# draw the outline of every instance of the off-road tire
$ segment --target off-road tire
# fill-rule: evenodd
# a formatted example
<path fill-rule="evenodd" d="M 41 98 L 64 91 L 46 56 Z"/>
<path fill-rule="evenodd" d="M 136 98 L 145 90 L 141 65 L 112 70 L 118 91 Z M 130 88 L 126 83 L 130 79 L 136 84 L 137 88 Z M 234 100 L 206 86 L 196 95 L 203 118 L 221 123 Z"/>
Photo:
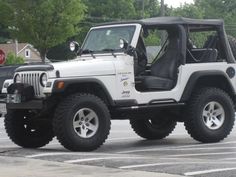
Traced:
<path fill-rule="evenodd" d="M 233 37 L 228 35 L 228 39 L 232 52 L 235 59 L 236 59 L 236 38 Z"/>
<path fill-rule="evenodd" d="M 6 131 L 10 139 L 16 144 L 22 147 L 27 148 L 37 148 L 45 146 L 47 144 L 53 139 L 54 135 L 52 127 L 50 120 L 44 119 L 46 120 L 38 120 L 36 123 L 35 117 L 31 117 L 35 114 L 27 110 L 8 110 L 4 120 L 5 126 Z M 34 123 L 32 121 L 33 119 Z"/>
<path fill-rule="evenodd" d="M 160 118 L 154 116 L 154 118 L 148 119 L 130 119 L 130 123 L 132 128 L 136 134 L 143 138 L 151 140 L 157 140 L 162 139 L 168 136 L 174 130 L 177 122 L 171 119 L 167 116 L 164 115 L 166 114 L 161 114 Z"/>
<path fill-rule="evenodd" d="M 70 95 L 58 105 L 57 109 L 56 109 L 53 121 L 53 128 L 56 136 L 59 142 L 67 149 L 73 151 L 91 151 L 96 149 L 104 143 L 107 138 L 109 134 L 111 121 L 110 120 L 110 114 L 108 109 L 105 103 L 101 99 L 96 96 L 89 94 L 84 94 L 80 93 L 78 94 Z M 97 116 L 98 123 L 98 128 L 94 135 L 90 137 L 83 137 L 79 136 L 74 127 L 74 123 L 75 117 L 79 111 L 84 109 L 89 109 L 95 112 Z"/>
<path fill-rule="evenodd" d="M 186 117 L 184 124 L 188 133 L 189 133 L 191 137 L 198 141 L 205 143 L 211 143 L 218 142 L 222 140 L 228 136 L 232 129 L 234 125 L 234 110 L 233 103 L 230 97 L 227 93 L 220 89 L 216 88 L 203 88 L 198 91 L 194 93 L 193 94 L 188 104 Z M 224 118 L 220 127 L 214 130 L 206 126 L 206 123 L 204 123 L 204 118 L 203 114 L 206 107 L 206 106 L 211 103 L 217 103 L 221 105 L 222 109 L 224 112 Z"/>

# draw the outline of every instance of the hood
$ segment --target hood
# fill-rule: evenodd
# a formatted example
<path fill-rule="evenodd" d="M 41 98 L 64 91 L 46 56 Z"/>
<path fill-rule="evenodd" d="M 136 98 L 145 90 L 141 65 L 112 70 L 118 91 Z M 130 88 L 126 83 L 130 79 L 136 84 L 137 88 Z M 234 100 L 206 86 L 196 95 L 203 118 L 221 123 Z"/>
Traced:
<path fill-rule="evenodd" d="M 115 69 L 113 61 L 115 59 L 111 56 L 100 56 L 102 57 L 96 56 L 96 58 L 95 59 L 91 59 L 92 57 L 90 59 L 86 59 L 80 58 L 74 60 L 62 62 L 54 63 L 52 65 L 54 69 L 54 71 L 59 71 L 60 73 L 60 77 L 69 77 L 88 76 L 108 75 L 116 74 L 115 73 Z"/>

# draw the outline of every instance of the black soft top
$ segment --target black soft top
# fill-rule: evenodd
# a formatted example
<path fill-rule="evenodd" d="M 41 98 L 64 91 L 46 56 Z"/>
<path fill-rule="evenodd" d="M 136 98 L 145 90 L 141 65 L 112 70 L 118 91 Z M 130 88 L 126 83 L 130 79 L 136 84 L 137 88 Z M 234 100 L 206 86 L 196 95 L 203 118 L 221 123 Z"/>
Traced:
<path fill-rule="evenodd" d="M 146 26 L 164 25 L 169 25 L 173 24 L 180 25 L 199 25 L 222 26 L 224 23 L 224 21 L 220 19 L 199 19 L 193 19 L 181 17 L 153 17 L 155 18 L 150 18 L 138 20 L 130 21 L 124 21 L 114 22 L 96 25 L 98 26 L 111 25 L 120 24 L 124 24 L 137 23 Z"/>

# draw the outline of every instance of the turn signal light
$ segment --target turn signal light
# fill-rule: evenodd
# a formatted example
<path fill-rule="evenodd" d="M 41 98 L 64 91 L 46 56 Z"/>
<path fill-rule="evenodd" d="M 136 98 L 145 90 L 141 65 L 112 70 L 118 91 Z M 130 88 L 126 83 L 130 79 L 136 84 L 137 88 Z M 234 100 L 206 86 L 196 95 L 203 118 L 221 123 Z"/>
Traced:
<path fill-rule="evenodd" d="M 57 88 L 59 89 L 63 89 L 65 84 L 63 81 L 61 81 L 57 83 Z"/>

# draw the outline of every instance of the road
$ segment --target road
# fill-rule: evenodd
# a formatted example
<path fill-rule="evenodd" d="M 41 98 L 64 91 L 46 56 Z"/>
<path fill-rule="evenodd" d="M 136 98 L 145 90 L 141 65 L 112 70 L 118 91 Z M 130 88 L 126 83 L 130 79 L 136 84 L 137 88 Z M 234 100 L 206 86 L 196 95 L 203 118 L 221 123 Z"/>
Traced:
<path fill-rule="evenodd" d="M 13 144 L 8 138 L 4 130 L 3 119 L 0 119 L 0 156 L 22 157 L 32 159 L 39 159 L 49 161 L 64 162 L 64 163 L 115 168 L 133 170 L 157 172 L 189 176 L 206 177 L 231 177 L 236 176 L 236 129 L 234 129 L 230 136 L 223 141 L 215 144 L 202 144 L 192 139 L 185 131 L 183 124 L 178 124 L 174 132 L 167 138 L 163 140 L 147 141 L 137 136 L 131 129 L 128 121 L 112 121 L 112 126 L 110 136 L 104 145 L 96 151 L 90 152 L 70 152 L 63 148 L 55 139 L 49 144 L 43 148 L 34 150 L 30 149 L 23 149 Z"/>

